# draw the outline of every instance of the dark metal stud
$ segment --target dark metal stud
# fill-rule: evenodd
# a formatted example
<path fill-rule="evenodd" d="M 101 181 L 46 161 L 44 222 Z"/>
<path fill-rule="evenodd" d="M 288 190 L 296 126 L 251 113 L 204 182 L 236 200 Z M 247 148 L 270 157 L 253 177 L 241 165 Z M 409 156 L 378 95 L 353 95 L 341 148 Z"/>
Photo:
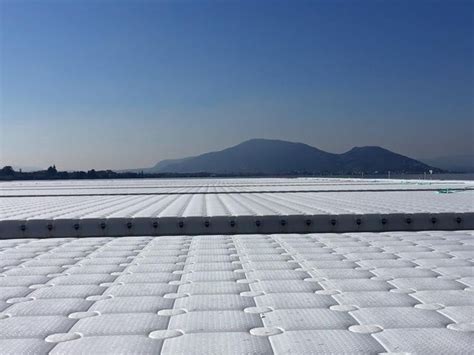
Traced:
<path fill-rule="evenodd" d="M 129 221 L 126 225 L 127 228 L 130 229 L 132 228 L 132 223 L 130 222 Z"/>
<path fill-rule="evenodd" d="M 436 224 L 437 222 L 437 218 L 436 217 L 432 217 L 431 220 L 432 224 Z"/>
<path fill-rule="evenodd" d="M 405 219 L 407 220 L 405 220 L 407 224 L 411 224 L 412 223 L 412 219 L 409 217 L 407 218 Z"/>
<path fill-rule="evenodd" d="M 307 219 L 305 222 L 306 225 L 309 226 L 313 223 L 312 222 L 310 219 Z"/>
<path fill-rule="evenodd" d="M 26 230 L 26 226 L 27 225 L 24 224 L 20 225 L 20 229 L 21 231 L 25 231 Z"/>
<path fill-rule="evenodd" d="M 105 222 L 101 222 L 100 224 L 100 228 L 103 229 L 107 228 L 106 227 L 106 223 Z"/>
<path fill-rule="evenodd" d="M 335 226 L 337 222 L 336 219 L 331 219 L 330 223 L 334 226 Z"/>
<path fill-rule="evenodd" d="M 77 223 L 76 222 L 73 226 L 74 229 L 77 230 L 80 228 L 79 224 Z"/>
<path fill-rule="evenodd" d="M 281 226 L 285 226 L 287 223 L 287 221 L 283 219 L 280 221 Z"/>
<path fill-rule="evenodd" d="M 256 220 L 255 224 L 256 224 L 257 227 L 260 227 L 261 223 L 261 221 L 260 220 Z"/>
<path fill-rule="evenodd" d="M 50 232 L 53 228 L 53 225 L 52 224 L 48 224 L 47 227 L 47 228 Z"/>
<path fill-rule="evenodd" d="M 210 226 L 210 222 L 206 220 L 204 223 L 204 224 L 206 228 Z"/>
<path fill-rule="evenodd" d="M 231 220 L 230 222 L 230 226 L 233 227 L 235 227 L 235 223 L 236 224 L 234 220 Z"/>
<path fill-rule="evenodd" d="M 382 218 L 381 221 L 381 223 L 384 225 L 388 223 L 386 222 L 388 222 L 386 218 Z"/>
<path fill-rule="evenodd" d="M 456 220 L 456 221 L 459 225 L 462 221 L 462 218 L 461 217 L 457 217 Z"/>
<path fill-rule="evenodd" d="M 184 226 L 184 222 L 182 221 L 181 220 L 178 224 L 179 228 L 183 228 Z"/>
<path fill-rule="evenodd" d="M 152 224 L 153 228 L 156 228 L 154 229 L 158 228 L 158 222 L 156 221 L 155 220 Z"/>
<path fill-rule="evenodd" d="M 360 218 L 357 218 L 356 220 L 356 224 L 359 225 L 361 225 L 362 221 Z"/>

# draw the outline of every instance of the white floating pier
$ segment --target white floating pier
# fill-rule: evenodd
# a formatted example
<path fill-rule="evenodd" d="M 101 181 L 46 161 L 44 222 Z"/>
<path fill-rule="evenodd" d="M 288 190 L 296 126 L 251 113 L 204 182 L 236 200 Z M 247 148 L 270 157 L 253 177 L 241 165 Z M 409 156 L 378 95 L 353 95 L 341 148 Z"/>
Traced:
<path fill-rule="evenodd" d="M 249 179 L 113 180 L 108 184 L 103 181 L 16 182 L 0 184 L 0 238 L 57 237 L 79 237 L 137 235 L 152 235 L 274 233 L 343 232 L 353 231 L 440 230 L 474 229 L 474 185 L 470 182 L 361 180 L 327 179 Z"/>
<path fill-rule="evenodd" d="M 265 354 L 364 353 L 469 354 L 473 346 L 474 281 L 473 276 L 474 231 L 431 232 L 414 232 L 200 236 L 30 239 L 0 240 L 0 264 L 3 269 L 0 279 L 0 353 L 5 354 L 83 354 L 87 353 L 196 354 Z"/>
<path fill-rule="evenodd" d="M 14 182 L 0 183 L 0 354 L 130 354 L 275 354 L 364 353 L 469 354 L 474 347 L 474 192 L 472 182 L 415 181 L 305 178 L 301 179 L 200 179 Z"/>

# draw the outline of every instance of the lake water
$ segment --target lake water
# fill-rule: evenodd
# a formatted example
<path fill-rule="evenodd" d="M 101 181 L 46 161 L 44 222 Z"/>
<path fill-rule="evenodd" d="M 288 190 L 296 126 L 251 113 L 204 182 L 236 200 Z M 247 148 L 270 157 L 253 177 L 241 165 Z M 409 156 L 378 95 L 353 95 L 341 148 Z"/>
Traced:
<path fill-rule="evenodd" d="M 427 174 L 425 177 L 423 174 L 391 174 L 391 179 L 422 179 L 426 178 L 426 180 L 474 180 L 474 173 L 460 173 L 456 174 L 450 173 L 435 174 L 431 175 Z M 387 176 L 375 175 L 364 175 L 364 178 L 378 178 L 376 179 L 384 178 L 388 178 Z M 355 176 L 350 176 L 353 177 Z"/>

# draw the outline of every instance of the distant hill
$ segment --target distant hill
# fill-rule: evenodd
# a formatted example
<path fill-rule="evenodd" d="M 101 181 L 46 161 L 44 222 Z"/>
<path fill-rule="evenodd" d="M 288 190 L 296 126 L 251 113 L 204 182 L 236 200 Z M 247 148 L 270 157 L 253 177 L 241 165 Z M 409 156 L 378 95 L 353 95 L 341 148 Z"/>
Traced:
<path fill-rule="evenodd" d="M 360 173 L 384 173 L 389 171 L 394 172 L 421 173 L 430 170 L 441 173 L 441 169 L 435 168 L 421 162 L 379 147 L 356 147 L 343 154 L 335 154 L 323 151 L 309 145 L 278 140 L 252 139 L 232 147 L 219 151 L 182 159 L 168 160 L 163 160 L 150 169 L 140 169 L 147 173 L 194 173 L 203 172 L 217 174 L 316 174 L 328 173 L 337 174 Z"/>
<path fill-rule="evenodd" d="M 369 173 L 377 171 L 378 172 L 397 172 L 418 173 L 427 172 L 428 170 L 432 170 L 436 172 L 441 172 L 441 169 L 428 165 L 414 159 L 401 155 L 380 147 L 374 146 L 368 146 L 364 147 L 354 147 L 349 151 L 340 155 L 342 167 L 345 170 L 349 172 L 361 171 Z"/>

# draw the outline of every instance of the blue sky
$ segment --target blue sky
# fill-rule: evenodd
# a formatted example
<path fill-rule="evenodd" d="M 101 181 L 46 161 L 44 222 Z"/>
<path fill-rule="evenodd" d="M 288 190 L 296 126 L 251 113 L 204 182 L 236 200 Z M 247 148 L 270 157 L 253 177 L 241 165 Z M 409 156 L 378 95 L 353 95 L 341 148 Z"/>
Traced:
<path fill-rule="evenodd" d="M 59 169 L 128 168 L 152 166 L 161 159 L 181 157 L 223 148 L 257 136 L 303 142 L 331 152 L 343 152 L 354 146 L 379 145 L 413 157 L 428 157 L 472 153 L 474 137 L 473 117 L 474 58 L 473 1 L 396 0 L 298 1 L 119 1 L 104 0 L 22 1 L 0 0 L 0 165 L 11 164 L 43 167 L 55 163 Z"/>

